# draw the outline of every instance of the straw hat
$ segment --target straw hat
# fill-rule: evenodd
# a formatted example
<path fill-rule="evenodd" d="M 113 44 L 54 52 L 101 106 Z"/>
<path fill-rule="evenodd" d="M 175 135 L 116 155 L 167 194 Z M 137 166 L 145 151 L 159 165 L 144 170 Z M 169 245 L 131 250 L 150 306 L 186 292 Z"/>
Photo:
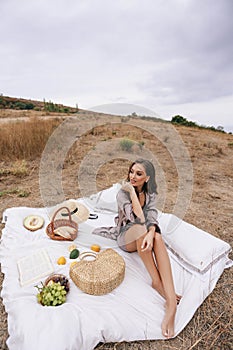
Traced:
<path fill-rule="evenodd" d="M 72 220 L 78 224 L 82 223 L 88 219 L 90 214 L 88 208 L 84 206 L 84 205 L 73 199 L 69 199 L 57 205 L 56 206 L 49 214 L 51 220 L 54 214 L 59 208 L 63 207 L 67 207 L 70 211 Z M 69 216 L 67 210 L 63 209 L 65 210 L 62 210 L 57 214 L 56 219 L 69 219 Z"/>

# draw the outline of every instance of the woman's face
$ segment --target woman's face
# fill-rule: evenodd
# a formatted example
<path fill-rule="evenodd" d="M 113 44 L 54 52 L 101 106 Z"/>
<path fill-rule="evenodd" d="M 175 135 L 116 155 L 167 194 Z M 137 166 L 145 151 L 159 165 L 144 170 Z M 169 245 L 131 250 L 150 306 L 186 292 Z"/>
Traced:
<path fill-rule="evenodd" d="M 145 182 L 149 180 L 149 176 L 146 175 L 146 172 L 144 166 L 141 164 L 137 163 L 133 165 L 129 173 L 129 179 L 131 184 L 141 190 Z"/>

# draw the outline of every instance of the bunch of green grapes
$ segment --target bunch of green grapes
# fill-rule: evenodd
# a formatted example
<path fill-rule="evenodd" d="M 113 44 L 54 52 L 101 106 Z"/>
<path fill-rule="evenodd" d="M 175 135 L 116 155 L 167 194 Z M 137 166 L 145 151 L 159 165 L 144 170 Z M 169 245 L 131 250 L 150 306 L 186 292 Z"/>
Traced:
<path fill-rule="evenodd" d="M 65 289 L 65 286 L 62 286 L 59 281 L 58 283 L 53 282 L 53 283 L 46 285 L 42 284 L 42 288 L 37 286 L 39 292 L 37 295 L 37 299 L 40 304 L 48 306 L 55 306 L 63 304 L 66 300 L 66 296 L 67 292 Z"/>

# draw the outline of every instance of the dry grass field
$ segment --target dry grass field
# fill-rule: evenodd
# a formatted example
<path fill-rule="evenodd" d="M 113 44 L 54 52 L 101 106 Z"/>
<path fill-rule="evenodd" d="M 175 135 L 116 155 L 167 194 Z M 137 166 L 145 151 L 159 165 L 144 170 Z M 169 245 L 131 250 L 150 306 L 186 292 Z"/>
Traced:
<path fill-rule="evenodd" d="M 41 155 L 51 134 L 62 122 L 66 122 L 70 118 L 78 125 L 76 139 L 65 155 L 61 168 L 63 192 L 66 198 L 78 198 L 86 189 L 81 189 L 77 180 L 77 174 L 81 172 L 81 166 L 84 159 L 94 159 L 101 164 L 97 170 L 93 167 L 96 172 L 96 182 L 98 190 L 106 188 L 124 178 L 130 161 L 120 155 L 122 145 L 119 139 L 132 140 L 128 150 L 132 156 L 141 155 L 146 148 L 154 155 L 163 172 L 161 176 L 166 186 L 166 192 L 159 209 L 168 212 L 173 212 L 176 203 L 179 186 L 178 170 L 174 158 L 169 150 L 171 140 L 173 136 L 165 134 L 167 124 L 157 120 L 128 117 L 121 117 L 98 114 L 81 111 L 76 114 L 46 113 L 42 111 L 26 111 L 0 110 L 0 125 L 1 129 L 0 148 L 0 209 L 1 215 L 6 208 L 17 206 L 25 206 L 38 207 L 43 206 L 44 200 L 41 196 L 40 185 Z M 191 161 L 193 174 L 192 195 L 186 209 L 184 220 L 226 241 L 232 245 L 232 236 L 233 218 L 232 214 L 233 192 L 233 135 L 209 130 L 180 126 L 172 127 L 187 151 Z M 143 341 L 130 343 L 100 344 L 96 349 L 101 350 L 112 349 L 127 350 L 136 349 L 167 350 L 216 349 L 223 350 L 232 349 L 233 344 L 232 325 L 232 268 L 224 271 L 213 292 L 198 309 L 193 318 L 183 331 L 174 339 L 167 341 Z M 0 349 L 6 350 L 7 328 L 7 317 L 1 299 L 0 310 L 1 319 L 0 334 Z M 91 174 L 92 169 L 86 168 L 86 176 Z M 100 145 L 105 151 L 104 155 L 100 153 Z M 1 273 L 0 287 L 4 277 Z M 64 142 L 68 136 L 64 134 Z M 160 182 L 158 177 L 158 191 Z M 107 161 L 102 161 L 105 156 Z M 155 130 L 152 134 L 149 130 Z"/>

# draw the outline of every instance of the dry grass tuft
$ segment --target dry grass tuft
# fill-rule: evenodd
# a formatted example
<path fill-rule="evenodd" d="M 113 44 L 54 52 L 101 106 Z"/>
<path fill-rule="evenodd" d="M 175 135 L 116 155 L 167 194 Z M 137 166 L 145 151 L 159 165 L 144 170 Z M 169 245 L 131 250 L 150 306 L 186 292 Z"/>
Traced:
<path fill-rule="evenodd" d="M 60 124 L 61 120 L 57 119 L 53 119 L 41 120 L 35 117 L 29 121 L 25 122 L 13 122 L 5 124 L 1 126 L 0 151 L 1 156 L 2 160 L 19 160 L 26 159 L 30 160 L 40 156 L 44 148 L 49 137 L 55 128 Z"/>
<path fill-rule="evenodd" d="M 15 188 L 13 189 L 0 191 L 0 197 L 2 197 L 12 195 L 16 195 L 21 198 L 25 197 L 25 198 L 29 196 L 31 192 L 30 191 L 22 190 L 24 189 Z"/>
<path fill-rule="evenodd" d="M 10 169 L 10 173 L 15 176 L 19 177 L 23 177 L 29 175 L 27 164 L 27 163 L 24 159 L 21 161 L 17 160 L 14 164 L 12 168 Z"/>
<path fill-rule="evenodd" d="M 22 159 L 24 160 L 17 160 L 11 165 L 6 166 L 3 164 L 1 169 L 0 170 L 0 177 L 6 177 L 10 175 L 17 176 L 15 177 L 22 178 L 27 176 L 31 173 L 29 173 L 29 168 L 26 160 Z"/>

